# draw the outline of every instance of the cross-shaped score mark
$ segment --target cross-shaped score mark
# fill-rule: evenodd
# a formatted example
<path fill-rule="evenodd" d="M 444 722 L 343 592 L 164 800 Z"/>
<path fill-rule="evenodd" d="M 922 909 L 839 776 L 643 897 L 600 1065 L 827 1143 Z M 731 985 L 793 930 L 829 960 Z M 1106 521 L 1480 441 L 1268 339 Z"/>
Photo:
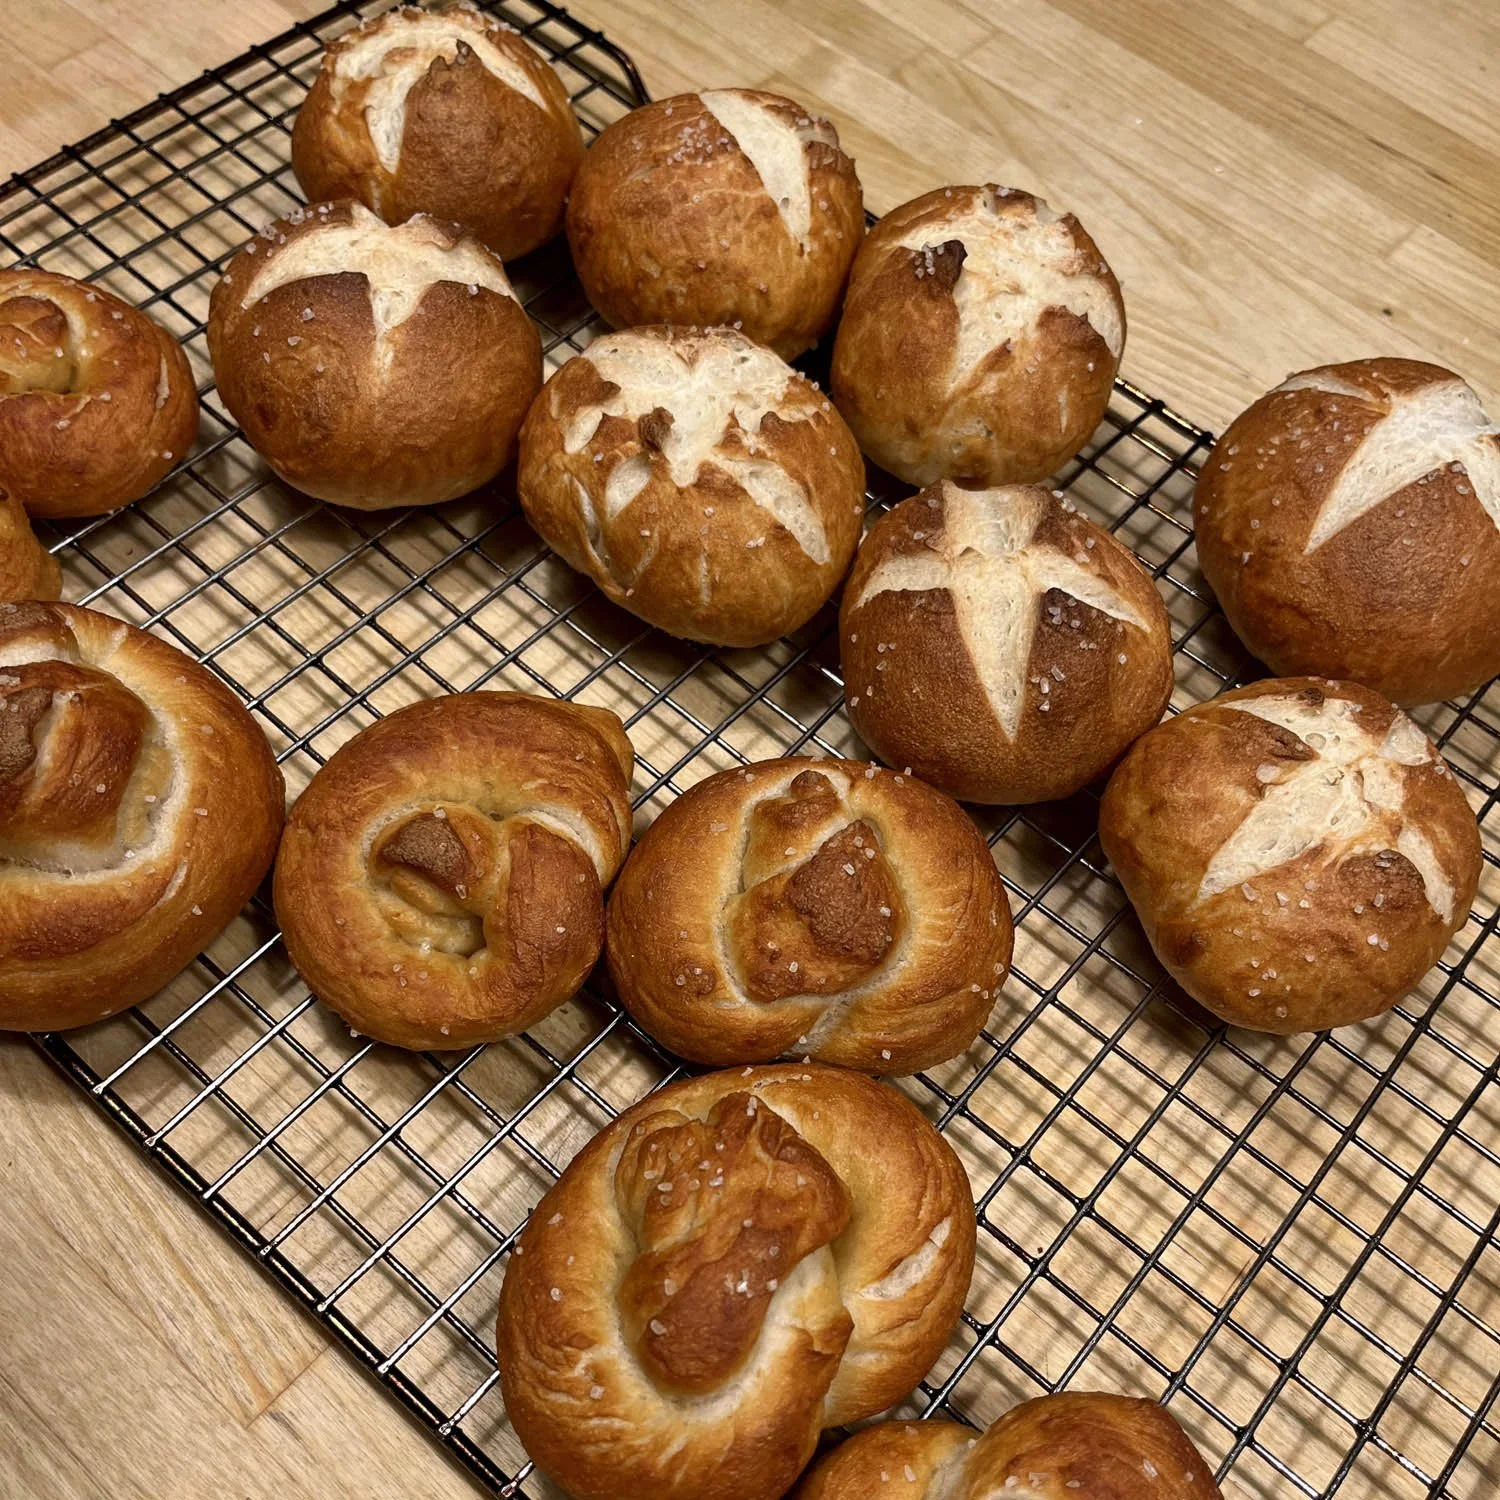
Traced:
<path fill-rule="evenodd" d="M 1390 396 L 1389 414 L 1376 421 L 1348 458 L 1318 510 L 1303 551 L 1310 554 L 1392 494 L 1451 463 L 1462 463 L 1477 499 L 1496 526 L 1500 528 L 1500 428 L 1489 422 L 1475 392 L 1459 379 L 1433 384 L 1410 394 Z M 1371 394 L 1326 372 L 1314 371 L 1290 377 L 1277 391 L 1310 390 L 1372 402 Z"/>
<path fill-rule="evenodd" d="M 1265 794 L 1211 859 L 1198 889 L 1200 901 L 1278 869 L 1317 845 L 1336 844 L 1344 854 L 1392 848 L 1389 836 L 1393 815 L 1400 825 L 1393 847 L 1418 869 L 1429 905 L 1446 923 L 1451 922 L 1455 892 L 1428 837 L 1403 818 L 1404 790 L 1398 767 L 1427 765 L 1434 757 L 1427 741 L 1404 714 L 1398 714 L 1382 740 L 1361 725 L 1359 706 L 1345 699 L 1327 698 L 1318 706 L 1297 697 L 1268 696 L 1238 700 L 1225 706 L 1257 717 L 1293 733 L 1316 754 L 1311 760 L 1262 766 Z"/>
<path fill-rule="evenodd" d="M 1050 545 L 1035 545 L 1034 536 L 1046 512 L 1046 496 L 1029 489 L 1006 491 L 969 491 L 944 483 L 942 495 L 942 525 L 922 552 L 887 559 L 873 570 L 854 603 L 851 614 L 884 592 L 946 590 L 951 596 L 957 625 L 993 712 L 1008 740 L 1017 738 L 1033 645 L 1046 592 L 1056 588 L 1081 603 L 1145 632 L 1149 627 L 1134 606 L 1091 568 Z"/>
<path fill-rule="evenodd" d="M 827 564 L 831 555 L 825 530 L 804 489 L 773 459 L 756 457 L 756 436 L 766 415 L 774 413 L 784 422 L 807 421 L 816 413 L 808 408 L 782 409 L 785 398 L 796 376 L 776 355 L 747 341 L 718 334 L 685 343 L 626 333 L 598 339 L 581 355 L 618 389 L 603 402 L 582 407 L 565 425 L 563 451 L 577 454 L 592 440 L 606 416 L 638 420 L 662 408 L 672 420 L 655 438 L 673 483 L 682 488 L 696 483 L 702 464 L 712 463 L 741 485 L 754 503 L 787 530 L 815 564 Z M 646 449 L 614 465 L 605 479 L 603 522 L 610 523 L 643 492 L 651 476 L 653 457 Z M 721 446 L 733 423 L 743 432 L 747 453 L 731 452 Z"/>
<path fill-rule="evenodd" d="M 952 370 L 955 382 L 963 379 L 998 346 L 1030 335 L 1048 308 L 1060 307 L 1086 320 L 1103 339 L 1114 358 L 1120 357 L 1125 331 L 1118 301 L 1109 282 L 1083 266 L 1065 222 L 1038 199 L 1034 217 L 1027 219 L 1001 213 L 987 191 L 964 210 L 910 229 L 898 242 L 900 248 L 922 251 L 958 238 L 966 254 L 952 291 L 959 323 Z"/>

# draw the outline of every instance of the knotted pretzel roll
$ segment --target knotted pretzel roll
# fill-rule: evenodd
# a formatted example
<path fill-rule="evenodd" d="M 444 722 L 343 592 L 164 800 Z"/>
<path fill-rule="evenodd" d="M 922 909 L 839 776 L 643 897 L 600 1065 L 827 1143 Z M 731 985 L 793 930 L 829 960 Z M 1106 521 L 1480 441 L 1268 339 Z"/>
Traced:
<path fill-rule="evenodd" d="M 60 597 L 61 573 L 57 559 L 45 549 L 37 539 L 19 502 L 0 487 L 0 601 L 47 600 Z"/>
<path fill-rule="evenodd" d="M 568 199 L 567 232 L 577 272 L 591 303 L 613 327 L 659 324 L 734 327 L 789 360 L 808 349 L 833 326 L 850 265 L 863 234 L 862 193 L 852 160 L 841 150 L 834 126 L 788 98 L 758 90 L 734 88 L 677 95 L 634 110 L 608 126 L 586 152 Z"/>
<path fill-rule="evenodd" d="M 103 514 L 145 496 L 189 453 L 197 429 L 198 397 L 188 362 L 176 340 L 149 316 L 104 290 L 64 276 L 24 267 L 0 271 L 0 486 L 36 516 L 69 517 Z"/>
<path fill-rule="evenodd" d="M 1105 771 L 1134 739 L 1159 720 L 1173 681 L 1169 619 L 1152 580 L 1128 549 L 1051 492 L 1032 485 L 973 491 L 944 481 L 904 501 L 877 521 L 862 544 L 843 594 L 840 618 L 841 652 L 850 720 L 864 739 L 886 762 L 906 767 L 956 798 L 985 803 L 1028 803 L 1068 796 Z"/>
<path fill-rule="evenodd" d="M 1482 862 L 1477 822 L 1458 783 L 1427 737 L 1394 705 L 1360 685 L 1309 679 L 1270 679 L 1222 695 L 1172 718 L 1137 742 L 1110 780 L 1101 807 L 1100 840 L 1159 958 L 1183 989 L 1229 1023 L 1277 1033 L 1312 1031 L 1354 1022 L 1385 1011 L 1419 981 L 1468 918 Z"/>
<path fill-rule="evenodd" d="M 914 486 L 954 477 L 994 485 L 1034 481 L 1051 474 L 1083 447 L 1104 415 L 1125 340 L 1125 313 L 1118 283 L 1089 235 L 1072 215 L 1058 215 L 1032 194 L 988 186 L 936 189 L 892 211 L 872 230 L 855 261 L 833 356 L 832 393 L 868 457 Z"/>
<path fill-rule="evenodd" d="M 1193 499 L 1197 547 L 1201 567 L 1236 632 L 1278 675 L 1308 674 L 1360 681 L 1401 704 L 1434 702 L 1467 694 L 1500 671 L 1500 427 L 1489 420 L 1472 388 L 1447 369 L 1406 359 L 1372 359 L 1314 369 L 1291 376 L 1232 422 L 1206 461 Z"/>
<path fill-rule="evenodd" d="M 1222 1500 L 1213 1474 L 1175 1419 L 1155 1402 L 1099 1392 L 1069 1392 L 1036 1398 L 1011 1409 L 977 1439 L 971 1429 L 947 1421 L 886 1422 L 870 1427 L 840 1445 L 810 1471 L 793 1493 L 794 1500 L 988 1500 Z"/>
<path fill-rule="evenodd" d="M 572 998 L 599 957 L 604 929 L 603 892 L 624 858 L 631 831 L 629 785 L 634 755 L 618 718 L 605 710 L 509 692 L 484 691 L 439 697 L 402 707 L 358 734 L 330 757 L 292 807 L 277 862 L 273 895 L 289 956 L 315 994 L 362 1034 L 407 1049 L 454 1049 L 517 1034 Z"/>
<path fill-rule="evenodd" d="M 719 773 L 688 789 L 653 823 L 626 863 L 609 904 L 607 955 L 619 998 L 646 1029 L 681 1056 L 717 1065 L 768 1060 L 790 1052 L 879 1074 L 911 1073 L 962 1053 L 982 1028 L 1007 971 L 1014 939 L 1007 897 L 984 838 L 956 803 L 918 781 L 857 762 L 790 758 Z"/>
<path fill-rule="evenodd" d="M 642 1101 L 593 1138 L 537 1206 L 507 1266 L 497 1322 L 500 1379 L 511 1422 L 531 1457 L 580 1500 L 773 1500 L 783 1494 L 811 1455 L 821 1430 L 866 1418 L 905 1396 L 933 1364 L 960 1312 L 974 1266 L 975 1220 L 968 1181 L 953 1150 L 905 1097 L 861 1074 L 813 1065 L 735 1070 L 682 1081 Z"/>
<path fill-rule="evenodd" d="M 802 625 L 828 599 L 847 569 L 860 533 L 865 473 L 857 446 L 836 410 L 812 383 L 769 350 L 728 329 L 641 328 L 602 336 L 552 376 L 522 428 L 517 492 L 534 528 L 570 565 L 592 577 L 612 601 L 677 636 L 724 645 L 761 645 Z"/>
<path fill-rule="evenodd" d="M 513 29 L 464 2 L 435 11 L 402 5 L 351 29 L 331 45 L 293 127 L 291 151 L 294 171 L 310 202 L 356 197 L 388 223 L 399 223 L 420 212 L 467 225 L 505 261 L 526 254 L 561 230 L 566 193 L 583 154 L 582 134 L 563 82 L 551 65 Z"/>
<path fill-rule="evenodd" d="M 107 1017 L 151 996 L 184 968 L 239 912 L 269 867 L 282 821 L 284 789 L 269 745 L 243 705 L 217 678 L 174 647 L 107 615 L 63 603 L 0 604 L 0 1029 L 63 1030 Z"/>
<path fill-rule="evenodd" d="M 540 340 L 514 293 L 499 259 L 467 230 L 420 215 L 391 228 L 356 201 L 299 210 L 270 225 L 236 255 L 212 293 L 207 335 L 220 395 L 254 447 L 284 481 L 317 498 L 361 509 L 433 504 L 457 497 L 490 480 L 507 463 L 522 419 L 541 382 Z"/>

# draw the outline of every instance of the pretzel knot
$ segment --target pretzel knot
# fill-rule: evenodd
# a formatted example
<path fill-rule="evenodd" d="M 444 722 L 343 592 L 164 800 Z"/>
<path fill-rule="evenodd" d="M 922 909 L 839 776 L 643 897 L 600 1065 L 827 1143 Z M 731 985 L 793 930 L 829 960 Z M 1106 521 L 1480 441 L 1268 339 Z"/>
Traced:
<path fill-rule="evenodd" d="M 917 781 L 860 763 L 791 758 L 719 774 L 690 789 L 657 819 L 628 862 L 610 904 L 608 953 L 619 998 L 653 1034 L 684 1056 L 718 1064 L 768 1060 L 786 1051 L 875 1072 L 910 1072 L 956 1055 L 974 1040 L 990 1011 L 1011 959 L 1012 930 L 1006 895 L 984 840 L 956 803 Z"/>
<path fill-rule="evenodd" d="M 341 748 L 316 775 L 293 809 L 277 866 L 275 900 L 289 954 L 314 991 L 364 1035 L 406 1047 L 453 1048 L 513 1035 L 574 995 L 598 957 L 603 939 L 603 891 L 621 862 L 629 839 L 631 750 L 617 717 L 603 710 L 497 691 L 435 698 L 394 712 Z"/>
<path fill-rule="evenodd" d="M 35 515 L 60 516 L 97 515 L 142 497 L 187 455 L 196 430 L 198 402 L 189 364 L 174 338 L 144 313 L 106 292 L 64 276 L 26 268 L 0 271 L 0 484 Z"/>
<path fill-rule="evenodd" d="M 265 740 L 238 700 L 205 670 L 168 645 L 107 616 L 72 606 L 31 603 L 0 605 L 0 1027 L 53 1030 L 94 1020 L 146 998 L 186 965 L 248 899 L 270 862 L 282 816 L 282 782 Z"/>
<path fill-rule="evenodd" d="M 976 1231 L 967 1180 L 950 1147 L 904 1097 L 862 1075 L 815 1065 L 746 1069 L 687 1080 L 643 1101 L 591 1140 L 536 1209 L 507 1268 L 497 1329 L 501 1380 L 511 1420 L 532 1457 L 580 1500 L 616 1500 L 647 1495 L 670 1500 L 768 1500 L 782 1494 L 811 1454 L 821 1430 L 871 1416 L 909 1391 L 937 1356 L 960 1309 L 972 1269 Z"/>

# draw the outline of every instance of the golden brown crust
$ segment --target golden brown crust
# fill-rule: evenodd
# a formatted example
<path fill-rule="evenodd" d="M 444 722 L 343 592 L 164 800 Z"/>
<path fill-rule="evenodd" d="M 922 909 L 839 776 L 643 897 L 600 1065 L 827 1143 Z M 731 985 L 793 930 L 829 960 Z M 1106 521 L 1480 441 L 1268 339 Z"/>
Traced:
<path fill-rule="evenodd" d="M 220 395 L 254 447 L 285 482 L 318 498 L 362 509 L 433 504 L 467 493 L 492 478 L 509 459 L 524 414 L 541 381 L 538 333 L 515 298 L 500 261 L 464 228 L 419 216 L 396 228 L 386 227 L 357 202 L 302 209 L 270 225 L 234 257 L 212 293 L 207 339 Z"/>
<path fill-rule="evenodd" d="M 189 364 L 176 340 L 148 315 L 102 289 L 61 275 L 23 267 L 0 271 L 0 486 L 36 516 L 69 517 L 102 514 L 143 497 L 187 456 L 197 429 L 198 399 Z"/>
<path fill-rule="evenodd" d="M 850 721 L 877 755 L 964 801 L 1025 804 L 1067 796 L 1107 770 L 1133 740 L 1158 721 L 1170 694 L 1172 680 L 1170 624 L 1153 582 L 1127 548 L 1052 493 L 1032 485 L 970 491 L 944 481 L 902 502 L 876 522 L 862 543 L 843 594 L 840 616 L 841 655 Z"/>
<path fill-rule="evenodd" d="M 56 600 L 61 594 L 61 571 L 57 559 L 43 547 L 33 532 L 23 508 L 6 490 L 0 487 L 0 602 L 27 600 Z"/>
<path fill-rule="evenodd" d="M 609 903 L 607 956 L 619 998 L 646 1029 L 680 1055 L 715 1065 L 769 1060 L 785 1053 L 883 1074 L 911 1073 L 958 1055 L 974 1040 L 992 1008 L 1009 965 L 1013 937 L 1006 894 L 983 837 L 956 803 L 918 781 L 861 763 L 803 758 L 763 762 L 710 777 L 685 792 L 654 822 L 627 861 Z"/>
<path fill-rule="evenodd" d="M 265 738 L 239 700 L 213 675 L 170 645 L 109 616 L 69 605 L 29 602 L 0 607 L 0 1029 L 61 1030 L 92 1022 L 148 998 L 181 971 L 239 913 L 270 865 L 283 815 L 283 781 Z"/>
<path fill-rule="evenodd" d="M 945 477 L 1001 485 L 1039 480 L 1055 471 L 1087 442 L 1105 413 L 1124 342 L 1125 318 L 1118 283 L 1089 235 L 1072 215 L 1058 216 L 1032 194 L 989 185 L 939 188 L 892 210 L 870 231 L 854 263 L 834 351 L 831 393 L 869 457 L 910 484 L 923 486 Z"/>
<path fill-rule="evenodd" d="M 1187 992 L 1229 1023 L 1277 1033 L 1319 1030 L 1364 1019 L 1392 1006 L 1428 971 L 1469 915 L 1482 862 L 1478 829 L 1462 790 L 1426 737 L 1391 703 L 1362 686 L 1319 679 L 1270 679 L 1230 692 L 1176 716 L 1138 741 L 1114 773 L 1102 801 L 1099 838 L 1160 960 Z"/>
<path fill-rule="evenodd" d="M 1100 1392 L 1068 1392 L 1037 1398 L 1014 1407 L 977 1438 L 970 1429 L 944 1421 L 880 1423 L 847 1440 L 815 1466 L 793 1492 L 791 1500 L 869 1500 L 890 1490 L 900 1500 L 991 1500 L 1002 1495 L 1025 1500 L 1222 1500 L 1211 1470 L 1173 1417 L 1156 1402 Z"/>
<path fill-rule="evenodd" d="M 612 601 L 677 636 L 724 645 L 762 645 L 801 626 L 830 597 L 854 553 L 863 512 L 864 467 L 857 446 L 834 407 L 814 385 L 771 352 L 730 330 L 642 328 L 602 336 L 553 375 L 522 427 L 517 483 L 521 504 L 535 529 L 570 565 L 592 577 Z"/>
<path fill-rule="evenodd" d="M 567 209 L 567 232 L 577 271 L 593 306 L 615 328 L 657 323 L 735 327 L 789 359 L 809 349 L 833 324 L 852 260 L 863 233 L 862 194 L 852 161 L 839 147 L 834 126 L 779 95 L 745 88 L 673 96 L 636 109 L 605 129 L 587 151 L 574 182 Z M 749 147 L 729 128 L 743 120 Z M 761 166 L 783 192 L 773 199 Z M 769 166 L 779 158 L 786 174 Z"/>
<path fill-rule="evenodd" d="M 935 1360 L 961 1308 L 972 1272 L 976 1233 L 969 1184 L 954 1152 L 913 1105 L 894 1091 L 854 1072 L 811 1065 L 734 1070 L 682 1081 L 643 1101 L 593 1138 L 535 1209 L 507 1267 L 497 1323 L 501 1384 L 512 1423 L 531 1457 L 579 1500 L 770 1500 L 784 1493 L 814 1449 L 820 1430 L 870 1416 L 907 1394 Z"/>
<path fill-rule="evenodd" d="M 1403 359 L 1372 359 L 1303 371 L 1249 407 L 1224 433 L 1205 464 L 1194 498 L 1197 550 L 1202 569 L 1237 634 L 1279 675 L 1317 675 L 1359 681 L 1404 705 L 1437 701 L 1466 694 L 1500 672 L 1500 438 L 1461 379 L 1441 367 Z"/>
<path fill-rule="evenodd" d="M 603 891 L 623 860 L 630 836 L 631 749 L 618 718 L 604 710 L 516 693 L 488 691 L 445 696 L 409 705 L 378 721 L 337 750 L 292 807 L 277 862 L 273 894 L 288 953 L 312 991 L 360 1033 L 408 1049 L 449 1049 L 491 1041 L 520 1032 L 574 995 L 603 948 Z"/>
<path fill-rule="evenodd" d="M 420 213 L 465 224 L 505 261 L 528 253 L 561 231 L 567 191 L 583 155 L 582 134 L 564 84 L 550 64 L 514 30 L 462 3 L 433 12 L 402 6 L 350 30 L 330 46 L 292 130 L 292 163 L 299 182 L 311 202 L 353 197 L 393 225 Z M 390 166 L 373 138 L 367 111 L 394 109 L 403 122 Z M 505 77 L 487 64 L 494 56 Z"/>

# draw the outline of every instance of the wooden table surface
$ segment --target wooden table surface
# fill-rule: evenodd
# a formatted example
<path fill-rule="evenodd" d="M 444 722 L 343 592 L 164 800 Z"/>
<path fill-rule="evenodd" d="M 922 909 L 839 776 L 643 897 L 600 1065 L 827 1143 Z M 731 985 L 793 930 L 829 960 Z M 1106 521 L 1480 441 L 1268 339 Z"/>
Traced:
<path fill-rule="evenodd" d="M 940 182 L 992 180 L 1035 189 L 1082 216 L 1122 279 L 1131 315 L 1125 374 L 1203 424 L 1216 426 L 1294 367 L 1385 352 L 1435 359 L 1461 370 L 1495 409 L 1500 396 L 1500 120 L 1500 8 L 1485 0 L 1133 0 L 579 0 L 573 8 L 632 52 L 653 94 L 738 83 L 784 90 L 834 117 L 877 212 Z M 464 1495 L 470 1486 L 338 1353 L 20 1041 L 0 1042 L 0 1496 L 39 1500 Z M 320 8 L 319 0 L 0 0 L 6 82 L 0 92 L 0 177 Z"/>

